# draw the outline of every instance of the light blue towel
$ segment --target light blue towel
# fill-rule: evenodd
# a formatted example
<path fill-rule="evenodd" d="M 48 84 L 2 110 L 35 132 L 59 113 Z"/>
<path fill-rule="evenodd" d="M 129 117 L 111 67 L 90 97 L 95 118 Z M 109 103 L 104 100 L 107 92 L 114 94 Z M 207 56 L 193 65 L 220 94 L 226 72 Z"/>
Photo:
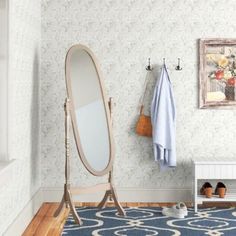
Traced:
<path fill-rule="evenodd" d="M 155 160 L 160 162 L 161 169 L 164 169 L 168 167 L 176 167 L 176 157 L 175 134 L 175 129 L 176 131 L 175 120 L 176 112 L 172 86 L 169 77 L 167 70 L 165 65 L 163 65 L 160 78 L 156 85 L 154 92 L 154 95 L 151 106 L 151 117 L 153 129 L 153 138 L 154 154 Z"/>

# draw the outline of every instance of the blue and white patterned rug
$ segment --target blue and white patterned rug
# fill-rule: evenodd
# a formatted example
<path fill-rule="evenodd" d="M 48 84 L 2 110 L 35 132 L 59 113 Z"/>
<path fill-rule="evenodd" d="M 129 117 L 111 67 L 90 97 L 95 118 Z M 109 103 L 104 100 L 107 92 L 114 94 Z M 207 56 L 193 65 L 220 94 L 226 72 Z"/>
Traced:
<path fill-rule="evenodd" d="M 127 216 L 123 217 L 119 216 L 115 208 L 110 208 L 100 209 L 92 207 L 81 207 L 77 209 L 83 222 L 82 226 L 75 225 L 70 214 L 65 224 L 62 234 L 64 236 L 109 236 L 115 235 L 120 236 L 146 236 L 144 235 L 152 236 L 156 235 L 160 236 L 164 235 L 165 236 L 199 236 L 203 235 L 218 236 L 222 235 L 231 236 L 236 236 L 236 208 L 209 208 L 199 209 L 198 213 L 194 213 L 193 209 L 189 207 L 189 213 L 187 218 L 183 219 L 176 219 L 164 216 L 161 213 L 162 208 L 158 207 L 136 208 L 137 207 L 125 208 Z"/>

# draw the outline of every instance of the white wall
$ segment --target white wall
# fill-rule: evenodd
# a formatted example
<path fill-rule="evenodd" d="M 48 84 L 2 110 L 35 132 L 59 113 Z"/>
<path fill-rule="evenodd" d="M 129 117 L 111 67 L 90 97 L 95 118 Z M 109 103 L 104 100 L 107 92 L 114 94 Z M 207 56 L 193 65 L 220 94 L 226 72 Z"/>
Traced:
<path fill-rule="evenodd" d="M 207 1 L 202 0 L 160 1 L 147 0 L 99 1 L 76 0 L 64 1 L 51 1 L 43 0 L 42 5 L 42 82 L 41 92 L 42 114 L 41 120 L 42 130 L 42 185 L 47 187 L 62 186 L 63 182 L 64 148 L 63 104 L 65 97 L 64 62 L 67 50 L 72 44 L 81 43 L 90 47 L 98 58 L 101 65 L 108 94 L 114 98 L 116 105 L 114 112 L 114 134 L 116 146 L 116 156 L 114 172 L 114 179 L 118 187 L 131 187 L 139 189 L 150 188 L 154 189 L 165 188 L 189 188 L 191 184 L 191 178 L 190 159 L 201 156 L 206 157 L 236 157 L 236 148 L 235 144 L 236 132 L 236 110 L 198 110 L 198 96 L 198 53 L 197 39 L 209 37 L 236 38 L 236 5 L 234 0 L 222 1 L 211 0 Z M 174 89 L 177 108 L 177 148 L 178 168 L 162 173 L 154 161 L 151 140 L 147 138 L 139 137 L 135 134 L 134 129 L 138 113 L 138 103 L 142 90 L 145 74 L 145 65 L 149 56 L 157 68 L 161 65 L 163 56 L 165 57 Z M 87 173 L 77 158 L 76 149 L 72 141 L 73 170 L 72 172 L 73 184 L 92 184 L 96 180 Z M 174 70 L 179 56 L 182 61 L 183 70 L 179 72 Z"/>
<path fill-rule="evenodd" d="M 1 76 L 0 83 L 0 107 L 1 111 L 0 116 L 0 161 L 4 161 L 7 160 L 7 72 L 8 52 L 7 48 L 8 44 L 8 1 L 6 0 L 0 0 L 0 78 Z"/>
<path fill-rule="evenodd" d="M 40 171 L 39 148 L 39 70 L 41 26 L 40 11 L 40 1 L 36 0 L 9 0 L 9 6 L 10 10 L 9 27 L 9 76 L 8 80 L 9 84 L 9 155 L 10 159 L 16 159 L 12 168 L 12 177 L 6 181 L 6 185 L 0 189 L 0 235 L 1 235 L 31 199 L 34 194 L 40 187 Z"/>

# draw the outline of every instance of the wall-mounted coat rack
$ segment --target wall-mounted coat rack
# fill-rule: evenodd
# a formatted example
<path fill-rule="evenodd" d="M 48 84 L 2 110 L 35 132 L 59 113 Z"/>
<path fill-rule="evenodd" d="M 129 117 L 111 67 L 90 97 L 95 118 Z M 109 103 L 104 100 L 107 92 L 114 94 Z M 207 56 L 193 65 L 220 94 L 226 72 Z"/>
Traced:
<path fill-rule="evenodd" d="M 178 58 L 178 63 L 176 67 L 175 66 L 175 70 L 180 71 L 182 70 L 182 67 L 180 65 L 180 58 Z M 150 62 L 150 58 L 148 58 L 148 65 L 146 66 L 146 70 L 150 71 L 154 68 L 152 68 Z M 163 65 L 167 64 L 166 63 L 166 58 L 163 58 Z"/>
<path fill-rule="evenodd" d="M 180 58 L 178 58 L 178 63 L 176 67 L 175 66 L 175 70 L 180 71 L 182 70 L 182 67 L 180 65 Z M 167 59 L 163 58 L 163 65 L 165 65 L 166 60 Z"/>

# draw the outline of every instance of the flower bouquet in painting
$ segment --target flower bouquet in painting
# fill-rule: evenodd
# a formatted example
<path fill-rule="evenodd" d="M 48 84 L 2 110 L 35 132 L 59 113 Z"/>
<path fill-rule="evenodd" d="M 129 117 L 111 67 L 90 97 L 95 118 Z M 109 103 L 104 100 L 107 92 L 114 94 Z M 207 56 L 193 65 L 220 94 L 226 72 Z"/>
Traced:
<path fill-rule="evenodd" d="M 202 40 L 200 46 L 201 44 L 200 51 L 200 93 L 201 99 L 200 103 L 201 107 L 228 106 L 232 105 L 236 105 L 236 40 Z"/>
<path fill-rule="evenodd" d="M 210 71 L 209 75 L 208 75 L 210 79 L 210 90 L 207 94 L 207 101 L 226 100 L 230 100 L 234 101 L 236 97 L 235 91 L 236 79 L 236 74 L 235 55 L 233 54 L 227 56 L 219 54 L 207 54 L 207 64 L 212 67 L 212 71 Z"/>

